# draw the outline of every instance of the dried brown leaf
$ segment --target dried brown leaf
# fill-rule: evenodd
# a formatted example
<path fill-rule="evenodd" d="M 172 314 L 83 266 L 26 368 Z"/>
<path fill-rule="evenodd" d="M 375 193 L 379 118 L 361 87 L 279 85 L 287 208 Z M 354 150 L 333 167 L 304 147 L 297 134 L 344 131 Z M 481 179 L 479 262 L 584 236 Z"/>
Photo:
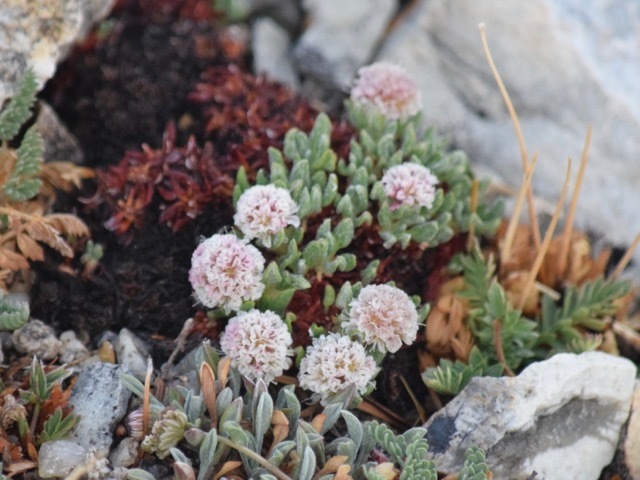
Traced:
<path fill-rule="evenodd" d="M 60 253 L 64 256 L 69 257 L 73 257 L 73 252 L 71 248 L 59 234 L 59 232 L 52 226 L 47 223 L 44 217 L 34 217 L 34 220 L 28 222 L 25 226 L 26 232 L 34 239 L 46 244 Z"/>
<path fill-rule="evenodd" d="M 63 235 L 69 235 L 77 237 L 90 235 L 89 229 L 83 221 L 75 215 L 69 214 L 56 213 L 45 216 L 45 221 Z"/>
<path fill-rule="evenodd" d="M 44 260 L 44 252 L 41 246 L 34 240 L 30 236 L 25 233 L 21 233 L 16 236 L 16 240 L 17 246 L 23 256 L 29 260 L 42 261 Z"/>
<path fill-rule="evenodd" d="M 81 188 L 82 180 L 95 177 L 95 171 L 89 168 L 78 166 L 71 162 L 46 162 L 41 169 L 41 177 L 44 182 L 47 182 L 57 189 L 69 192 L 74 187 Z"/>
<path fill-rule="evenodd" d="M 2 244 L 4 245 L 0 245 L 0 268 L 5 269 L 11 271 L 16 271 L 21 269 L 25 269 L 30 268 L 27 259 L 22 255 L 14 251 L 14 249 L 6 244 Z M 13 242 L 10 244 L 15 245 Z"/>
<path fill-rule="evenodd" d="M 322 469 L 315 475 L 315 479 L 321 478 L 323 476 L 335 473 L 340 467 L 345 466 L 349 456 L 343 455 L 337 455 L 332 457 L 327 461 Z M 350 471 L 350 466 L 346 465 L 348 467 L 347 473 Z"/>
<path fill-rule="evenodd" d="M 218 480 L 225 475 L 241 467 L 243 463 L 240 461 L 226 461 L 222 466 L 215 476 L 213 480 Z"/>

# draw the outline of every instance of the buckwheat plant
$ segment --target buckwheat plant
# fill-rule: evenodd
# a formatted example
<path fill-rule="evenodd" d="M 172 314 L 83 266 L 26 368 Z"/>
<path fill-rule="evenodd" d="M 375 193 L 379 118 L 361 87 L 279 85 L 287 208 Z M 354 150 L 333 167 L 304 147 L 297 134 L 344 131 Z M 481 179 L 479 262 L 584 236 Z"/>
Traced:
<path fill-rule="evenodd" d="M 372 380 L 377 372 L 378 368 L 374 358 L 367 354 L 363 345 L 336 333 L 315 338 L 312 345 L 307 348 L 306 356 L 301 360 L 299 376 L 300 386 L 313 392 L 315 397 L 324 405 L 328 404 L 339 395 L 353 388 L 357 394 L 364 395 L 372 391 L 374 386 Z"/>
<path fill-rule="evenodd" d="M 260 280 L 264 267 L 264 258 L 257 248 L 242 241 L 232 234 L 216 234 L 200 243 L 193 255 L 189 279 L 194 289 L 197 300 L 205 306 L 210 308 L 219 307 L 226 312 L 240 309 L 242 302 L 259 299 L 265 287 Z"/>
<path fill-rule="evenodd" d="M 198 367 L 199 388 L 193 390 L 174 386 L 169 388 L 162 400 L 148 395 L 151 423 L 151 430 L 142 443 L 143 450 L 172 462 L 176 480 L 203 480 L 227 475 L 234 478 L 264 480 L 381 480 L 392 478 L 403 480 L 434 480 L 438 478 L 436 465 L 429 459 L 425 428 L 413 428 L 400 435 L 376 421 L 363 422 L 344 407 L 344 402 L 328 403 L 321 409 L 304 408 L 297 396 L 293 385 L 284 386 L 270 393 L 266 383 L 261 380 L 254 382 L 242 377 L 229 357 L 220 357 L 207 342 L 195 352 L 195 363 Z M 461 478 L 479 480 L 490 478 L 482 450 L 474 448 L 467 451 Z M 130 374 L 122 374 L 121 381 L 141 400 L 145 398 L 145 386 Z M 153 475 L 140 468 L 133 468 L 126 471 L 127 478 L 133 480 L 153 480 Z"/>
<path fill-rule="evenodd" d="M 372 390 L 375 376 L 385 355 L 413 343 L 429 309 L 422 303 L 427 294 L 428 276 L 439 269 L 428 264 L 442 255 L 451 256 L 459 247 L 444 245 L 472 228 L 477 235 L 494 231 L 501 218 L 501 207 L 484 201 L 485 184 L 472 178 L 468 159 L 462 152 L 445 152 L 445 144 L 420 126 L 421 93 L 405 70 L 389 64 L 377 64 L 361 69 L 346 107 L 354 132 L 343 159 L 332 149 L 332 123 L 328 116 L 320 113 L 310 134 L 292 128 L 285 136 L 283 149 L 269 148 L 269 168 L 250 175 L 243 167 L 238 171 L 234 192 L 234 233 L 216 235 L 202 243 L 194 253 L 190 278 L 199 303 L 211 309 L 210 317 L 228 316 L 240 311 L 223 336 L 222 347 L 234 366 L 252 381 L 262 380 L 268 383 L 288 369 L 286 354 L 291 346 L 296 350 L 300 384 L 326 405 L 336 398 L 358 400 Z M 270 328 L 257 321 L 250 327 L 237 325 L 249 309 L 251 317 L 269 314 Z M 281 322 L 290 329 L 292 344 L 285 342 L 285 334 L 269 330 Z M 259 352 L 252 361 L 247 352 Z"/>
<path fill-rule="evenodd" d="M 341 325 L 343 329 L 361 339 L 363 343 L 374 346 L 382 353 L 388 352 L 395 353 L 401 348 L 402 344 L 411 345 L 417 337 L 419 321 L 419 314 L 411 298 L 401 289 L 388 285 L 368 285 L 361 290 L 357 298 L 349 303 L 348 320 Z"/>
<path fill-rule="evenodd" d="M 261 312 L 254 309 L 248 312 L 239 312 L 235 317 L 231 318 L 220 340 L 221 349 L 243 375 L 254 381 L 261 379 L 268 384 L 292 365 L 289 356 L 293 355 L 291 334 L 280 316 L 271 311 Z"/>

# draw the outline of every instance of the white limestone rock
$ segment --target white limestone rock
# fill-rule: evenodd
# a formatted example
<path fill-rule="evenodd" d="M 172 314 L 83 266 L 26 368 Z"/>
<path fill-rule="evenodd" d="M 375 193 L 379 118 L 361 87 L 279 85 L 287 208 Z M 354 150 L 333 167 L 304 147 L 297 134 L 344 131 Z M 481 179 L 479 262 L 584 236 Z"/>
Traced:
<path fill-rule="evenodd" d="M 593 125 L 590 158 L 579 201 L 577 223 L 579 228 L 605 234 L 609 241 L 620 246 L 628 245 L 640 229 L 640 210 L 636 208 L 640 178 L 640 85 L 637 81 L 640 75 L 640 4 L 635 0 L 595 0 L 585 9 L 581 0 L 531 0 L 526 2 L 495 0 L 423 0 L 387 38 L 378 58 L 403 65 L 416 76 L 423 92 L 425 120 L 451 139 L 457 147 L 469 152 L 473 160 L 493 167 L 512 185 L 519 185 L 522 175 L 520 155 L 512 124 L 486 60 L 477 25 L 484 21 L 491 51 L 518 113 L 530 155 L 539 151 L 539 159 L 533 179 L 535 192 L 554 201 L 559 196 L 567 157 L 580 158 L 588 126 Z"/>
<path fill-rule="evenodd" d="M 147 345 L 127 328 L 123 328 L 119 333 L 117 342 L 115 346 L 115 350 L 118 363 L 122 364 L 133 375 L 140 381 L 144 381 L 147 369 L 147 359 L 149 355 L 149 350 Z"/>
<path fill-rule="evenodd" d="M 120 381 L 120 376 L 124 371 L 123 366 L 104 363 L 95 363 L 84 367 L 77 378 L 72 391 L 69 403 L 75 414 L 80 416 L 80 420 L 70 439 L 94 452 L 96 457 L 103 458 L 108 455 L 113 439 L 113 432 L 126 413 L 131 393 Z"/>
<path fill-rule="evenodd" d="M 300 71 L 335 88 L 348 90 L 359 67 L 368 62 L 379 42 L 383 37 L 386 28 L 397 8 L 397 0 L 305 0 L 303 5 L 310 17 L 310 24 L 300 39 L 294 51 L 294 56 Z"/>
<path fill-rule="evenodd" d="M 254 63 L 253 67 L 256 74 L 264 73 L 266 77 L 272 80 L 278 81 L 296 90 L 299 86 L 299 80 L 292 61 L 290 53 L 291 47 L 291 39 L 288 32 L 271 18 L 267 17 L 263 17 L 254 21 L 252 28 L 252 48 Z"/>
<path fill-rule="evenodd" d="M 80 444 L 67 440 L 45 441 L 40 447 L 38 454 L 38 473 L 41 478 L 61 478 L 65 477 L 77 466 L 81 464 L 86 460 L 87 452 Z"/>
<path fill-rule="evenodd" d="M 83 38 L 94 23 L 108 14 L 116 0 L 46 0 L 36 1 L 14 0 L 2 0 L 0 10 L 0 85 L 0 105 L 9 97 L 14 94 L 28 68 L 33 68 L 41 87 L 54 73 L 58 62 L 62 60 L 75 42 Z"/>
<path fill-rule="evenodd" d="M 433 416 L 426 425 L 430 451 L 439 471 L 450 473 L 461 469 L 466 448 L 474 446 L 484 449 L 487 454 L 487 463 L 497 479 L 508 478 L 512 480 L 527 479 L 534 472 L 546 480 L 597 480 L 603 468 L 611 462 L 617 446 L 621 428 L 628 417 L 636 373 L 636 366 L 629 360 L 599 352 L 578 354 L 559 354 L 546 361 L 530 365 L 519 376 L 512 378 L 474 378 L 464 390 L 442 410 Z"/>

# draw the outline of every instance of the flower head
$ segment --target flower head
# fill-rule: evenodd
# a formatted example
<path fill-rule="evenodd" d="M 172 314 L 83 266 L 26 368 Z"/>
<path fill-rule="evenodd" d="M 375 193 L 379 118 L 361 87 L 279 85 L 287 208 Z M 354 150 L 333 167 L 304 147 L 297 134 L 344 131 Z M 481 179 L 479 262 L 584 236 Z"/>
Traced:
<path fill-rule="evenodd" d="M 294 353 L 291 349 L 292 339 L 286 325 L 278 315 L 271 311 L 261 312 L 255 309 L 248 312 L 239 312 L 236 317 L 231 318 L 221 338 L 220 344 L 223 351 L 231 360 L 232 364 L 244 375 L 253 380 L 262 379 L 268 383 L 292 365 L 289 356 Z"/>
<path fill-rule="evenodd" d="M 406 293 L 401 289 L 387 285 L 370 285 L 363 288 L 357 298 L 352 301 L 349 306 L 349 320 L 342 325 L 346 332 L 356 332 L 363 337 L 364 343 L 374 345 L 382 352 L 395 352 L 399 350 L 403 342 L 410 345 L 416 339 L 418 328 L 418 315 L 415 305 Z"/>
<path fill-rule="evenodd" d="M 296 214 L 298 210 L 298 206 L 293 200 L 288 190 L 269 184 L 267 185 L 257 185 L 250 188 L 243 193 L 238 200 L 234 217 L 235 224 L 241 231 L 246 238 L 250 240 L 256 238 L 260 239 L 264 246 L 270 247 L 272 236 L 291 224 L 296 227 L 300 225 L 300 221 Z"/>
<path fill-rule="evenodd" d="M 408 72 L 400 66 L 384 62 L 378 62 L 371 65 L 363 67 L 358 70 L 358 76 L 351 91 L 351 100 L 355 103 L 364 107 L 376 109 L 389 120 L 403 119 L 411 117 L 419 113 L 422 108 L 422 97 L 417 85 Z"/>
<path fill-rule="evenodd" d="M 151 433 L 145 437 L 141 445 L 144 450 L 151 453 L 155 452 L 158 457 L 162 459 L 168 456 L 171 448 L 175 447 L 184 437 L 185 430 L 188 424 L 188 419 L 184 412 L 173 409 L 165 409 L 159 419 L 154 423 Z"/>
<path fill-rule="evenodd" d="M 396 208 L 401 205 L 426 207 L 430 209 L 435 199 L 435 193 L 438 180 L 427 167 L 414 163 L 404 163 L 391 167 L 386 171 L 381 180 L 386 195 L 393 201 L 392 208 Z"/>
<path fill-rule="evenodd" d="M 359 394 L 364 394 L 372 384 L 372 380 L 378 369 L 375 360 L 367 354 L 362 344 L 353 341 L 347 337 L 334 333 L 314 339 L 313 343 L 307 350 L 307 355 L 301 360 L 299 375 L 300 386 L 314 392 L 324 405 L 328 404 L 332 397 L 346 390 L 349 386 L 354 385 L 356 390 Z"/>
<path fill-rule="evenodd" d="M 265 287 L 261 280 L 265 261 L 258 249 L 243 242 L 234 235 L 230 234 L 216 234 L 202 242 L 193 253 L 191 269 L 189 273 L 189 279 L 195 292 L 196 299 L 205 306 L 211 308 L 219 306 L 226 311 L 237 310 L 241 307 L 243 301 L 260 299 Z"/>

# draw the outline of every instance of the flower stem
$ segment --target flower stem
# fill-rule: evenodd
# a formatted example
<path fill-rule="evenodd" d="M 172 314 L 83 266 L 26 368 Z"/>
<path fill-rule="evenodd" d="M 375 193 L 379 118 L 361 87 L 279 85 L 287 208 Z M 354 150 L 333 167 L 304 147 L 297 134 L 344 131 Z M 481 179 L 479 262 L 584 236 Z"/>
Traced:
<path fill-rule="evenodd" d="M 222 436 L 218 436 L 216 440 L 236 450 L 241 454 L 253 459 L 279 479 L 282 480 L 293 480 L 283 472 L 260 455 L 244 446 Z"/>

